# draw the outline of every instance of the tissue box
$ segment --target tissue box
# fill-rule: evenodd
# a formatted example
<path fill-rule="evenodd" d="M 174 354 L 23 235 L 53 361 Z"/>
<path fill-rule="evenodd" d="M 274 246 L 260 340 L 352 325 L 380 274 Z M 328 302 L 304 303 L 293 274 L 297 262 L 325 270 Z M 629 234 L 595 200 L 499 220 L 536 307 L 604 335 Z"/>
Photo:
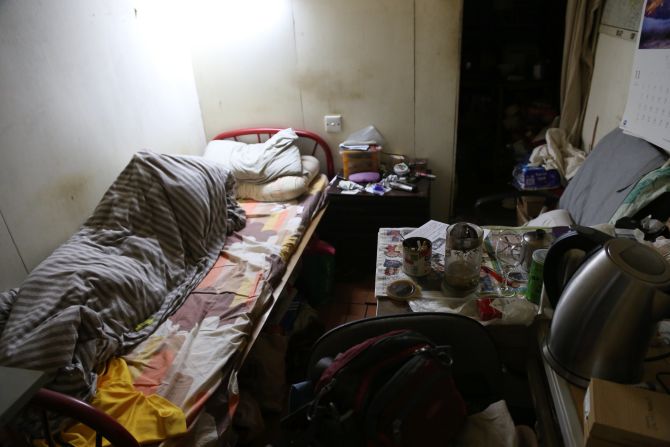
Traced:
<path fill-rule="evenodd" d="M 594 378 L 590 383 L 584 401 L 584 438 L 586 447 L 657 446 L 670 446 L 670 426 L 667 422 L 670 414 L 670 396 L 661 392 L 656 392 Z"/>
<path fill-rule="evenodd" d="M 556 169 L 547 170 L 543 167 L 535 166 L 529 166 L 525 164 L 515 166 L 513 173 L 514 182 L 516 187 L 521 190 L 529 190 L 552 189 L 561 186 L 559 173 Z"/>

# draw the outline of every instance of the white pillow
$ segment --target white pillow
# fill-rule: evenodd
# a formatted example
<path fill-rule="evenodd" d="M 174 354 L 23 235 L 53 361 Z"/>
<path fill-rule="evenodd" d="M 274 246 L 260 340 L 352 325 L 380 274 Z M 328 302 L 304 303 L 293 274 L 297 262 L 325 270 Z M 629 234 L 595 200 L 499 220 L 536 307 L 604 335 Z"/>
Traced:
<path fill-rule="evenodd" d="M 302 168 L 299 148 L 294 144 L 298 137 L 294 130 L 289 128 L 280 131 L 263 143 L 250 144 L 229 140 L 217 140 L 209 142 L 205 150 L 203 157 L 217 162 L 225 166 L 238 180 L 253 183 L 265 183 L 283 176 L 302 176 Z"/>
<path fill-rule="evenodd" d="M 203 158 L 214 161 L 224 166 L 231 171 L 233 170 L 233 166 L 231 158 L 236 152 L 244 149 L 248 145 L 245 143 L 232 140 L 213 140 L 208 143 L 203 154 Z"/>
<path fill-rule="evenodd" d="M 284 176 L 267 183 L 257 184 L 239 181 L 237 187 L 237 197 L 251 199 L 264 202 L 287 201 L 298 197 L 306 192 L 313 179 L 318 175 L 320 168 L 318 159 L 312 156 L 302 154 L 301 159 L 303 173 L 299 176 Z"/>

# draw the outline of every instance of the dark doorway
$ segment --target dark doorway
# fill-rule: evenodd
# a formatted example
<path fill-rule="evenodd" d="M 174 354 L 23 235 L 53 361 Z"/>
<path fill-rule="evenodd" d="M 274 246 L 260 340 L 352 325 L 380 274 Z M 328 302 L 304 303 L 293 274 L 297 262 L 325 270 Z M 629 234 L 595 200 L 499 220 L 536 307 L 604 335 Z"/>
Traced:
<path fill-rule="evenodd" d="M 565 0 L 485 0 L 476 2 L 464 1 L 457 143 L 455 215 L 469 216 L 477 198 L 511 189 L 513 167 L 527 159 L 532 149 L 543 142 L 545 130 L 559 114 L 560 75 L 563 46 L 565 11 Z"/>

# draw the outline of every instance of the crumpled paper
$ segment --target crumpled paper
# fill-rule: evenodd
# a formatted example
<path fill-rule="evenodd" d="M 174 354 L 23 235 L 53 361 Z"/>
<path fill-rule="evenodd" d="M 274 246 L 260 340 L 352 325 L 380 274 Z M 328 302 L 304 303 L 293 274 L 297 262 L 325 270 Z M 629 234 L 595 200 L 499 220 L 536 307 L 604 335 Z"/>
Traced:
<path fill-rule="evenodd" d="M 492 404 L 480 413 L 473 414 L 466 419 L 465 425 L 453 443 L 453 445 L 461 447 L 478 446 L 514 447 L 521 445 L 517 435 L 517 430 L 504 400 L 500 400 Z"/>

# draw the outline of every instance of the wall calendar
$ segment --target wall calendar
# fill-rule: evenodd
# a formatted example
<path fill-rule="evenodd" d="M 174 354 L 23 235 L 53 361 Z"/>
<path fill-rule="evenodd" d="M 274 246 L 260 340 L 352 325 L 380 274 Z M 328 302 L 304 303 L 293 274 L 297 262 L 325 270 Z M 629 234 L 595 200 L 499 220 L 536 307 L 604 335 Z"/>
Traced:
<path fill-rule="evenodd" d="M 620 127 L 627 133 L 640 137 L 670 152 L 670 1 L 658 0 L 647 0 L 644 7 L 644 11 L 641 21 L 641 28 L 638 36 L 631 79 L 626 106 Z"/>

